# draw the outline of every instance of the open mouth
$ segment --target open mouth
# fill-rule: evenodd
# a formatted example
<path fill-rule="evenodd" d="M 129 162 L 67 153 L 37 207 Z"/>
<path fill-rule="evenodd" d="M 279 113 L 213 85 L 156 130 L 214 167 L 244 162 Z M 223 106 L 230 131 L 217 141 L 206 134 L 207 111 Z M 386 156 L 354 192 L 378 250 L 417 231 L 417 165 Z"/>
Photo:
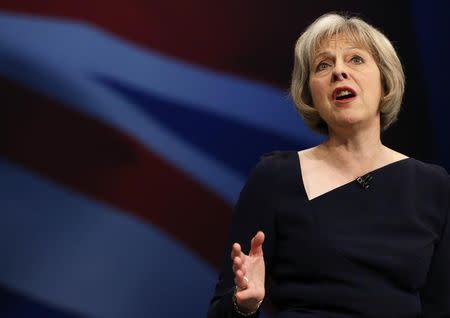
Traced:
<path fill-rule="evenodd" d="M 343 101 L 348 100 L 352 98 L 356 97 L 356 93 L 352 88 L 346 87 L 339 87 L 341 88 L 336 88 L 333 92 L 333 94 L 334 100 L 339 101 Z"/>

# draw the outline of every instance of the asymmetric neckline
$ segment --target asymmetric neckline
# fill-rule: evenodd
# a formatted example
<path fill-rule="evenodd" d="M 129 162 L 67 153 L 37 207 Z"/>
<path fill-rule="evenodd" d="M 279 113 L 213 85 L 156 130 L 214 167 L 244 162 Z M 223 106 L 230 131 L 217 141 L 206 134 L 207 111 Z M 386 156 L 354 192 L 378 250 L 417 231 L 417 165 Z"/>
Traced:
<path fill-rule="evenodd" d="M 295 158 L 296 168 L 296 175 L 297 183 L 299 184 L 304 196 L 306 197 L 307 201 L 311 202 L 322 199 L 326 197 L 330 194 L 337 191 L 342 190 L 356 183 L 357 183 L 357 179 L 352 180 L 346 183 L 340 185 L 332 189 L 310 199 L 306 190 L 304 182 L 302 169 L 300 160 L 298 152 L 293 152 Z M 392 168 L 407 162 L 414 160 L 415 158 L 407 157 L 387 164 L 378 168 L 374 169 L 366 174 L 365 175 L 369 174 L 373 176 L 381 173 Z"/>

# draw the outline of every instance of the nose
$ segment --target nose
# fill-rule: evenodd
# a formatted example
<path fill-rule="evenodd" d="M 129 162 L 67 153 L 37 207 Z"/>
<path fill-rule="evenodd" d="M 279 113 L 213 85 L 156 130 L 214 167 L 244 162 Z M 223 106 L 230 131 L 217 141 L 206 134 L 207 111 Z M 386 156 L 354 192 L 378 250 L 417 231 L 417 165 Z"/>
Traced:
<path fill-rule="evenodd" d="M 332 81 L 341 81 L 349 78 L 348 77 L 347 69 L 345 63 L 341 59 L 337 59 L 334 66 L 332 73 Z"/>
<path fill-rule="evenodd" d="M 332 77 L 333 81 L 341 81 L 345 79 L 348 79 L 348 75 L 345 71 L 341 70 L 339 70 L 335 69 L 334 71 L 333 69 Z"/>

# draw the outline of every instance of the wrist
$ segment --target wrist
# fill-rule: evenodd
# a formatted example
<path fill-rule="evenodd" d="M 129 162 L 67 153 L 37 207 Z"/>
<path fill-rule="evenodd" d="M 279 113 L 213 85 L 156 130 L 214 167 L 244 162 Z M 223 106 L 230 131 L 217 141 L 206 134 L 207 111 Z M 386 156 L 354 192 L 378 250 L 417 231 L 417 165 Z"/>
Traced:
<path fill-rule="evenodd" d="M 259 300 L 255 300 L 255 304 L 250 306 L 250 309 L 246 306 L 239 305 L 236 297 L 237 287 L 234 291 L 232 298 L 233 305 L 234 309 L 239 315 L 246 316 L 250 316 L 255 314 L 259 309 L 263 301 L 263 299 Z"/>

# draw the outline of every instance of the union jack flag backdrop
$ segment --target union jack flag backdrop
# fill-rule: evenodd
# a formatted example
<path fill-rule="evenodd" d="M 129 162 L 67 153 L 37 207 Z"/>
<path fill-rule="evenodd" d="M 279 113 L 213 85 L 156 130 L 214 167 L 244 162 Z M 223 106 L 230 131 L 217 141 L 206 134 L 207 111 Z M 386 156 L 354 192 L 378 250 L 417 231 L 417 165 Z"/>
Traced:
<path fill-rule="evenodd" d="M 448 115 L 449 46 L 445 37 L 449 29 L 446 4 L 417 1 L 390 3 L 388 13 L 382 1 L 370 1 L 362 5 L 350 0 L 344 6 L 337 1 L 311 3 L 307 1 L 233 1 L 225 3 L 206 1 L 4 1 L 0 2 L 0 317 L 24 317 L 204 317 L 221 262 L 228 253 L 226 241 L 232 207 L 249 172 L 262 154 L 281 149 L 301 149 L 318 143 L 323 138 L 310 132 L 297 115 L 288 94 L 294 43 L 301 31 L 318 16 L 331 10 L 345 10 L 358 13 L 383 30 L 394 42 L 405 65 L 408 89 L 400 121 L 384 136 L 385 142 L 410 155 L 450 167 Z M 429 34 L 444 34 L 440 41 Z"/>

